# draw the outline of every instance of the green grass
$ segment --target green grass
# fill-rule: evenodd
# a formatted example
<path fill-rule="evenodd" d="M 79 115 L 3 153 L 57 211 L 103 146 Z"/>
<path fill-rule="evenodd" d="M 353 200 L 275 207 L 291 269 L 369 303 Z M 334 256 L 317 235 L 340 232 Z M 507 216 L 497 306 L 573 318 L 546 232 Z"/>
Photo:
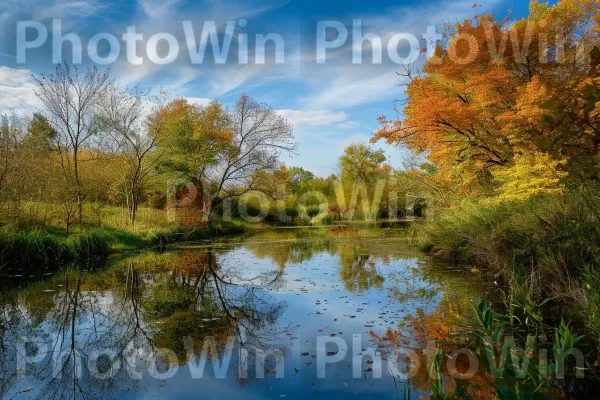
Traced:
<path fill-rule="evenodd" d="M 152 231 L 174 229 L 177 225 L 176 221 L 171 221 L 167 213 L 163 210 L 140 206 L 135 225 L 130 225 L 127 209 L 123 207 L 93 203 L 84 203 L 83 225 L 89 229 L 96 227 L 110 228 L 135 234 L 141 235 Z M 65 230 L 64 215 L 60 205 L 56 204 L 40 202 L 29 202 L 24 205 L 18 224 L 18 230 L 30 230 L 36 228 L 59 230 Z M 77 225 L 73 225 L 74 230 L 78 229 Z"/>
<path fill-rule="evenodd" d="M 574 193 L 564 197 L 542 196 L 525 201 L 498 204 L 481 201 L 466 201 L 451 209 L 441 211 L 436 219 L 421 225 L 420 240 L 422 250 L 430 252 L 441 249 L 450 254 L 453 260 L 473 264 L 494 274 L 500 286 L 509 294 L 512 304 L 521 310 L 524 318 L 537 316 L 547 324 L 558 324 L 562 319 L 574 322 L 575 326 L 587 328 L 586 336 L 600 349 L 600 309 L 597 305 L 600 297 L 596 288 L 600 281 L 600 230 L 597 220 L 598 202 L 587 202 L 583 194 Z M 528 315 L 530 309 L 537 310 L 532 315 Z"/>
<path fill-rule="evenodd" d="M 110 247 L 104 235 L 92 231 L 75 235 L 68 235 L 58 232 L 36 229 L 28 232 L 3 232 L 0 236 L 0 259 L 3 265 L 18 267 L 28 273 L 35 272 L 33 267 L 45 266 L 60 261 L 72 261 L 82 257 L 89 257 L 108 253 Z"/>
<path fill-rule="evenodd" d="M 189 228 L 182 228 L 168 219 L 166 211 L 141 207 L 135 226 L 129 223 L 126 209 L 121 207 L 86 204 L 84 210 L 84 222 L 80 225 L 74 224 L 67 235 L 64 224 L 60 219 L 60 209 L 56 204 L 38 203 L 27 203 L 18 224 L 0 227 L 0 264 L 9 267 L 18 267 L 22 273 L 34 274 L 45 270 L 46 266 L 61 263 L 67 263 L 83 259 L 148 247 L 156 247 L 163 248 L 172 243 L 189 240 L 199 240 L 245 232 L 250 225 L 239 220 L 227 221 L 215 220 L 211 226 L 201 226 Z"/>

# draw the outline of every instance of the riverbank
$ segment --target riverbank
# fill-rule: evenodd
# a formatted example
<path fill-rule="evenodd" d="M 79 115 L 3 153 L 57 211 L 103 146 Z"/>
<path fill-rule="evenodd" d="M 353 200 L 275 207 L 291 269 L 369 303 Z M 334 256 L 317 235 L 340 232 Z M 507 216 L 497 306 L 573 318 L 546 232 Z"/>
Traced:
<path fill-rule="evenodd" d="M 291 230 L 300 228 L 325 229 L 330 233 L 337 235 L 352 236 L 358 232 L 359 228 L 372 227 L 382 228 L 386 231 L 398 224 L 413 222 L 412 220 L 348 221 L 330 225 L 276 225 L 258 221 L 252 222 L 234 218 L 230 220 L 214 220 L 210 227 L 206 225 L 186 228 L 165 225 L 152 229 L 138 226 L 134 229 L 130 227 L 85 225 L 74 229 L 69 233 L 53 227 L 34 227 L 22 231 L 0 230 L 0 276 L 40 278 L 55 271 L 58 266 L 74 263 L 90 265 L 102 260 L 111 254 L 128 252 L 146 249 L 155 249 L 164 250 L 171 244 L 203 240 L 216 239 L 221 237 L 237 235 L 259 230 Z"/>
<path fill-rule="evenodd" d="M 436 219 L 420 226 L 418 236 L 422 250 L 431 255 L 458 263 L 467 263 L 493 274 L 497 283 L 497 289 L 490 299 L 495 302 L 495 309 L 506 317 L 514 327 L 520 326 L 526 330 L 553 331 L 547 327 L 559 327 L 562 321 L 569 321 L 578 334 L 585 334 L 584 345 L 588 346 L 590 351 L 597 354 L 600 350 L 600 290 L 600 231 L 597 225 L 595 202 L 587 202 L 584 194 L 573 193 L 564 197 L 552 196 L 540 196 L 522 202 L 496 203 L 481 201 L 464 202 L 460 205 L 439 213 Z"/>
<path fill-rule="evenodd" d="M 236 220 L 230 221 L 216 221 L 210 226 L 199 226 L 191 229 L 177 228 L 167 228 L 137 232 L 133 232 L 111 227 L 83 227 L 70 233 L 50 228 L 35 228 L 30 230 L 18 232 L 5 230 L 0 233 L 0 275 L 6 275 L 6 271 L 17 268 L 30 274 L 40 273 L 46 270 L 48 266 L 60 263 L 68 263 L 84 259 L 106 256 L 115 253 L 153 247 L 163 248 L 169 244 L 184 241 L 208 239 L 245 232 L 251 228 L 247 222 Z"/>
<path fill-rule="evenodd" d="M 140 206 L 135 224 L 130 224 L 127 209 L 122 207 L 89 203 L 84 204 L 82 224 L 71 223 L 69 231 L 62 219 L 59 205 L 40 202 L 31 202 L 24 204 L 19 218 L 13 224 L 0 226 L 0 276 L 15 275 L 34 275 L 43 274 L 53 270 L 52 265 L 61 264 L 101 257 L 114 253 L 150 248 L 163 248 L 171 243 L 217 238 L 223 236 L 243 233 L 255 229 L 290 227 L 290 224 L 270 221 L 248 221 L 235 217 L 228 220 L 216 219 L 208 226 L 192 214 L 181 212 L 170 214 L 161 209 Z M 373 224 L 373 221 L 344 221 L 339 224 Z M 399 221 L 387 221 L 383 223 L 394 223 Z"/>

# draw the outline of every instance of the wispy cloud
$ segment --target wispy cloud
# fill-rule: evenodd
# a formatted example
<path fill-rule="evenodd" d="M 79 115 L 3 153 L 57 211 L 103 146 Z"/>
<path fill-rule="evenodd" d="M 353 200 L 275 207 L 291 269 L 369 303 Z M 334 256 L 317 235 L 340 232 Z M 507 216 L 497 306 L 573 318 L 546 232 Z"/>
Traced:
<path fill-rule="evenodd" d="M 278 113 L 288 120 L 289 123 L 293 124 L 295 128 L 308 127 L 327 126 L 336 123 L 346 122 L 348 117 L 345 112 L 332 112 L 325 110 L 312 110 L 306 111 L 298 110 L 284 109 L 282 110 L 278 110 Z"/>
<path fill-rule="evenodd" d="M 186 97 L 186 100 L 190 103 L 200 106 L 205 106 L 209 104 L 212 100 L 209 98 L 190 97 Z"/>
<path fill-rule="evenodd" d="M 102 3 L 97 0 L 4 0 L 2 6 L 4 10 L 3 17 L 8 18 L 22 13 L 29 15 L 31 19 L 39 21 L 45 21 L 54 18 L 85 18 L 96 14 L 105 7 Z"/>
<path fill-rule="evenodd" d="M 373 76 L 365 75 L 361 76 L 357 76 L 349 70 L 340 72 L 340 77 L 331 81 L 327 86 L 322 89 L 303 99 L 303 103 L 308 104 L 316 108 L 325 108 L 342 109 L 364 104 L 392 99 L 401 92 L 398 86 L 399 80 L 394 67 L 394 70 Z"/>
<path fill-rule="evenodd" d="M 347 121 L 336 125 L 338 128 L 343 129 L 351 129 L 360 126 L 360 123 L 356 121 Z"/>
<path fill-rule="evenodd" d="M 181 2 L 181 0 L 140 0 L 139 4 L 146 16 L 152 19 L 161 19 L 173 13 L 173 11 L 177 4 Z"/>
<path fill-rule="evenodd" d="M 24 69 L 16 69 L 3 66 L 0 66 L 0 114 L 15 113 L 23 113 L 31 111 L 39 106 L 39 102 L 34 93 L 34 84 L 31 78 L 31 71 Z"/>
<path fill-rule="evenodd" d="M 344 46 L 328 54 L 326 68 L 313 67 L 314 74 L 308 79 L 311 89 L 309 95 L 300 99 L 301 103 L 316 108 L 343 109 L 381 101 L 389 101 L 402 96 L 402 91 L 398 86 L 404 83 L 396 73 L 404 70 L 405 66 L 392 63 L 387 54 L 387 44 L 393 35 L 402 32 L 411 33 L 420 39 L 429 26 L 453 23 L 474 17 L 481 10 L 475 9 L 473 0 L 458 0 L 443 3 L 443 6 L 437 2 L 421 6 L 402 6 L 386 8 L 384 12 L 365 16 L 361 19 L 363 35 L 367 33 L 374 33 L 381 38 L 383 62 L 375 65 L 370 64 L 372 47 L 367 40 L 363 47 L 364 64 L 352 64 L 352 52 L 353 44 L 350 37 Z M 503 0 L 488 0 L 485 5 L 488 10 L 500 4 Z M 337 19 L 351 25 L 352 18 L 341 18 Z M 415 64 L 420 65 L 426 60 L 422 54 Z M 408 51 L 400 49 L 401 54 Z"/>

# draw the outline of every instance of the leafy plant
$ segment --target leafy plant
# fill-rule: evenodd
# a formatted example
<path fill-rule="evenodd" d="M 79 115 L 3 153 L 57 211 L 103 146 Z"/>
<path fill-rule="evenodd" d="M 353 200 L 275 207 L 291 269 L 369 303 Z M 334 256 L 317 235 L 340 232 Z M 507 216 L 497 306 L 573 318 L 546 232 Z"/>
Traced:
<path fill-rule="evenodd" d="M 577 351 L 576 347 L 585 336 L 575 336 L 570 327 L 569 324 L 561 320 L 560 326 L 556 328 L 555 335 L 555 339 L 553 347 L 554 363 L 549 364 L 549 370 L 551 375 L 555 378 L 563 378 L 565 375 L 565 357 L 573 353 L 577 357 Z M 577 366 L 576 374 L 580 375 L 582 366 Z M 582 358 L 583 354 L 580 353 Z"/>
<path fill-rule="evenodd" d="M 445 400 L 450 399 L 454 397 L 454 392 L 447 393 L 444 391 L 443 378 L 442 372 L 444 355 L 442 351 L 438 347 L 435 352 L 428 367 L 426 378 L 428 381 L 433 380 L 430 384 L 431 390 L 431 399 L 436 400 Z"/>

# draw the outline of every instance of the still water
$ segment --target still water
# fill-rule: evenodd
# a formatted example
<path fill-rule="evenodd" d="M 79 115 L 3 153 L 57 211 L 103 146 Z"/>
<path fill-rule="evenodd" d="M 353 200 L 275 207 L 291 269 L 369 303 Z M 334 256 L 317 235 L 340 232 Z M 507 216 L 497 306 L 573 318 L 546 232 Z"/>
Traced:
<path fill-rule="evenodd" d="M 409 244 L 406 225 L 383 227 L 357 225 L 343 228 L 274 229 L 211 242 L 182 244 L 160 253 L 150 251 L 113 257 L 100 267 L 66 268 L 48 279 L 2 292 L 0 324 L 1 370 L 0 394 L 5 398 L 178 398 L 210 399 L 269 398 L 378 399 L 419 398 L 427 394 L 425 349 L 440 341 L 457 343 L 469 328 L 462 322 L 471 302 L 478 300 L 484 293 L 477 274 L 467 268 L 435 263 Z M 399 346 L 413 352 L 413 360 L 394 352 Z"/>

